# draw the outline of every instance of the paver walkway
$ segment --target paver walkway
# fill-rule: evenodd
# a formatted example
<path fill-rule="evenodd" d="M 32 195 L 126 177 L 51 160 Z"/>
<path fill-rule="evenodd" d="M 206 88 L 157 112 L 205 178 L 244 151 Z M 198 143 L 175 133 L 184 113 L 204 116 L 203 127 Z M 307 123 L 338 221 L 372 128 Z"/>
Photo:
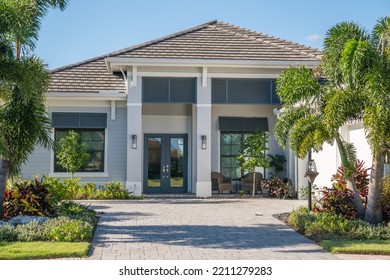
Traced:
<path fill-rule="evenodd" d="M 142 201 L 93 201 L 90 206 L 98 211 L 103 211 L 100 221 L 95 233 L 89 259 L 117 260 L 159 260 L 163 259 L 178 260 L 220 260 L 229 259 L 234 260 L 245 259 L 258 260 L 256 259 L 277 260 L 292 259 L 296 260 L 307 259 L 339 259 L 308 239 L 295 232 L 276 218 L 271 214 L 287 212 L 304 205 L 305 201 L 292 200 L 256 199 L 147 199 Z"/>

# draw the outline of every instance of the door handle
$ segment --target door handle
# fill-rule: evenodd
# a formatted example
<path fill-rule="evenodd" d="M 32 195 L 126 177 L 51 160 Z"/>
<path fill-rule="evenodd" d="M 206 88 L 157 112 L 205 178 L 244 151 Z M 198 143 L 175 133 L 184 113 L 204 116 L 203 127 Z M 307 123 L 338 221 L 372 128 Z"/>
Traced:
<path fill-rule="evenodd" d="M 168 178 L 169 176 L 169 165 L 163 165 L 162 170 L 162 174 L 163 178 Z"/>
<path fill-rule="evenodd" d="M 166 175 L 168 179 L 170 174 L 168 173 L 170 173 L 169 169 L 169 165 L 166 165 Z"/>

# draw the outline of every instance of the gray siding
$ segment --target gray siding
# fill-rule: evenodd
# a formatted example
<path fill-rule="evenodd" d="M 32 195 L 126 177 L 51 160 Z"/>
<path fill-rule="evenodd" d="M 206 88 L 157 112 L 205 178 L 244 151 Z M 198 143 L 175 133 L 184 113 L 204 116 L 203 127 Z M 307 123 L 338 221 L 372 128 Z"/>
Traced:
<path fill-rule="evenodd" d="M 32 154 L 29 158 L 27 162 L 22 166 L 21 173 L 21 177 L 25 179 L 32 179 L 36 176 L 40 177 L 44 175 L 49 175 L 50 167 L 50 150 L 44 148 L 40 146 L 37 146 Z"/>
<path fill-rule="evenodd" d="M 127 130 L 127 113 L 126 108 L 116 108 L 116 120 L 112 121 L 111 118 L 108 118 L 108 150 L 107 154 L 109 178 L 98 178 L 101 179 L 109 179 L 109 181 L 119 181 L 126 182 L 127 154 L 127 144 L 126 140 Z"/>

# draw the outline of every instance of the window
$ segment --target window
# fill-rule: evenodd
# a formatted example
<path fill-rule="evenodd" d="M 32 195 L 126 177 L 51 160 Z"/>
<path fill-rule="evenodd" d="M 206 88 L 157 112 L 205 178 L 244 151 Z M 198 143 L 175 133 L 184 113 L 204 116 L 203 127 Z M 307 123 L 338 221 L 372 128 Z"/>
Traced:
<path fill-rule="evenodd" d="M 275 80 L 271 79 L 226 79 L 212 78 L 212 103 L 215 104 L 279 104 L 280 101 L 276 93 Z"/>
<path fill-rule="evenodd" d="M 191 104 L 195 102 L 196 98 L 196 78 L 175 78 L 153 77 L 144 77 L 143 80 L 142 94 L 144 103 L 176 103 Z"/>
<path fill-rule="evenodd" d="M 251 134 L 237 133 L 233 133 L 221 132 L 221 170 L 222 174 L 230 178 L 239 178 L 243 175 L 243 171 L 240 167 L 236 157 L 240 154 L 242 145 L 245 138 Z"/>
<path fill-rule="evenodd" d="M 80 143 L 85 145 L 90 156 L 86 164 L 80 168 L 77 172 L 104 172 L 105 133 L 105 129 L 85 129 L 63 128 L 55 128 L 55 143 L 58 143 L 61 138 L 67 135 L 70 130 L 77 132 L 80 136 Z M 54 155 L 54 172 L 66 172 L 65 169 L 58 165 L 56 155 Z"/>
<path fill-rule="evenodd" d="M 264 117 L 233 117 L 219 116 L 219 129 L 221 132 L 221 148 L 220 152 L 221 158 L 221 173 L 226 176 L 232 178 L 239 178 L 244 175 L 244 171 L 240 167 L 236 157 L 240 154 L 243 142 L 247 137 L 256 131 L 268 131 L 268 119 Z"/>

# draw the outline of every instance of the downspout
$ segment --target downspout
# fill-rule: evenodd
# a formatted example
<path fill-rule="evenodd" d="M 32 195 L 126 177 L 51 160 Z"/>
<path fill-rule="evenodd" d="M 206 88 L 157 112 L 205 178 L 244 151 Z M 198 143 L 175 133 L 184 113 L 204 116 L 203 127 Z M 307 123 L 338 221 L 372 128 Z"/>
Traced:
<path fill-rule="evenodd" d="M 127 76 L 124 72 L 122 68 L 120 70 L 123 76 L 124 82 L 125 80 L 126 93 L 128 93 L 128 81 Z"/>

